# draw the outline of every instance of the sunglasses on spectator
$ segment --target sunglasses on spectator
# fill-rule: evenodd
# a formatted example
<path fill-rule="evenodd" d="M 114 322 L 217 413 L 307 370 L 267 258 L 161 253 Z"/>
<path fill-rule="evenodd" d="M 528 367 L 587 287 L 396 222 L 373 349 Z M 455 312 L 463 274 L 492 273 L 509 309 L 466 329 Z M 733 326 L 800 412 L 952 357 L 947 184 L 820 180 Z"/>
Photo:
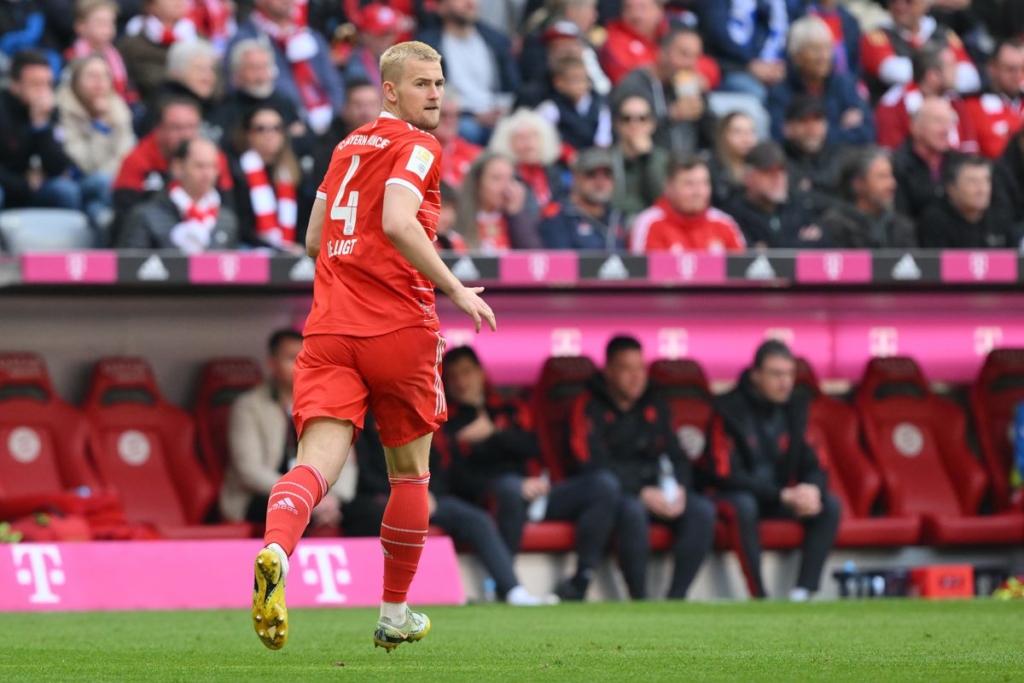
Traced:
<path fill-rule="evenodd" d="M 256 133 L 279 132 L 283 131 L 283 124 L 272 124 L 270 125 L 255 125 L 250 128 L 250 132 Z"/>
<path fill-rule="evenodd" d="M 583 175 L 587 178 L 598 178 L 596 177 L 612 178 L 613 174 L 612 170 L 608 168 L 597 168 L 592 170 L 586 171 Z"/>
<path fill-rule="evenodd" d="M 647 122 L 651 120 L 651 114 L 619 114 L 618 120 L 625 123 L 642 122 Z"/>

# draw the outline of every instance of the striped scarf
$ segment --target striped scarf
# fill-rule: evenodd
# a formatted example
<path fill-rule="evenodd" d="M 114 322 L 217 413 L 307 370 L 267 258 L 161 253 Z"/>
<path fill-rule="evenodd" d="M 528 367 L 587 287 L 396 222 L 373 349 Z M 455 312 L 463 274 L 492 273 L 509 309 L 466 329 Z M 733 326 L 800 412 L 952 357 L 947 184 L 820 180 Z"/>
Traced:
<path fill-rule="evenodd" d="M 249 150 L 240 156 L 240 165 L 246 177 L 250 190 L 250 198 L 255 217 L 256 235 L 265 242 L 275 247 L 282 248 L 294 245 L 297 216 L 296 190 L 294 180 L 286 173 L 279 173 L 275 183 L 272 188 L 264 162 L 256 150 Z"/>
<path fill-rule="evenodd" d="M 197 37 L 195 24 L 188 18 L 179 19 L 172 27 L 168 27 L 159 19 L 152 15 L 139 15 L 132 18 L 126 26 L 126 33 L 131 36 L 142 34 L 151 42 L 160 46 L 169 46 L 178 41 L 188 41 L 193 40 Z"/>
<path fill-rule="evenodd" d="M 210 246 L 211 239 L 218 217 L 220 205 L 220 198 L 216 189 L 212 189 L 197 202 L 192 199 L 179 183 L 174 182 L 169 189 L 169 196 L 183 220 L 172 228 L 169 238 L 171 242 L 186 254 L 200 253 Z"/>

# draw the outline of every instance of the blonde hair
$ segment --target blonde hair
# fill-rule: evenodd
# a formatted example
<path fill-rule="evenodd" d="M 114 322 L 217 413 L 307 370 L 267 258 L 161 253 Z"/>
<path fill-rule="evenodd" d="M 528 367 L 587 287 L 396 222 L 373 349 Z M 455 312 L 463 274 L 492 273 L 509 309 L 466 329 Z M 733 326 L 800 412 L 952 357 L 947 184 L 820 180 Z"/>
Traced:
<path fill-rule="evenodd" d="M 111 8 L 116 16 L 120 10 L 119 3 L 114 0 L 77 0 L 74 7 L 74 17 L 76 21 L 84 21 L 94 12 L 98 9 L 106 7 Z"/>
<path fill-rule="evenodd" d="M 540 140 L 540 158 L 539 163 L 546 166 L 554 163 L 558 160 L 561 150 L 561 141 L 557 129 L 546 119 L 540 114 L 533 110 L 526 108 L 520 108 L 510 115 L 500 120 L 496 125 L 487 149 L 512 159 L 517 163 L 521 162 L 512 151 L 511 139 L 515 131 L 524 127 L 531 128 L 537 132 Z"/>
<path fill-rule="evenodd" d="M 404 63 L 408 61 L 421 61 L 441 63 L 441 54 L 430 46 L 422 42 L 416 41 L 408 41 L 393 45 L 380 56 L 380 69 L 382 81 L 395 83 L 400 79 Z"/>

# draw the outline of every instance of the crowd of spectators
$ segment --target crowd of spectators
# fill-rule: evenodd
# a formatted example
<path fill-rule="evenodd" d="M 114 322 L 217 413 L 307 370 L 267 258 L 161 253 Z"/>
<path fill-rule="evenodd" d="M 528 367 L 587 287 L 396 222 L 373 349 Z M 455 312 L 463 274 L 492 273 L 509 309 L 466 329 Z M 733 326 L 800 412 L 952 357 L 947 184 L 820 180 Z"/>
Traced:
<path fill-rule="evenodd" d="M 379 55 L 397 41 L 416 37 L 441 51 L 447 83 L 441 125 L 435 132 L 443 147 L 443 194 L 448 212 L 437 241 L 441 249 L 498 254 L 511 249 L 551 248 L 607 251 L 738 250 L 757 248 L 1022 248 L 1024 225 L 1024 4 L 1009 0 L 240 0 L 8 0 L 0 9 L 0 210 L 45 206 L 84 213 L 96 247 L 177 249 L 187 254 L 228 247 L 300 253 L 309 212 L 335 143 L 381 110 Z"/>

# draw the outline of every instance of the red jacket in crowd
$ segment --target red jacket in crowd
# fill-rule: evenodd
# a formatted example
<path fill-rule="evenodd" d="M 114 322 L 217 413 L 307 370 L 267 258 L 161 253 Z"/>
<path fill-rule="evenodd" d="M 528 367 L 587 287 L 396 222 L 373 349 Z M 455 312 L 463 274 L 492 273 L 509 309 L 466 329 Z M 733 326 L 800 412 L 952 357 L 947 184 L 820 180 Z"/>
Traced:
<path fill-rule="evenodd" d="M 898 148 L 909 137 L 912 118 L 924 100 L 924 96 L 914 82 L 906 85 L 898 85 L 891 87 L 880 100 L 875 111 L 877 138 L 878 144 L 892 150 Z M 966 154 L 976 154 L 979 150 L 978 137 L 973 124 L 973 119 L 966 111 L 967 106 L 965 100 L 957 98 L 947 98 L 957 115 L 958 126 L 951 132 L 950 147 Z"/>
<path fill-rule="evenodd" d="M 638 215 L 631 229 L 630 251 L 635 254 L 663 251 L 679 252 L 684 251 L 743 251 L 747 246 L 741 230 L 733 218 L 720 210 L 710 207 L 699 214 L 685 215 L 677 212 L 663 196 L 654 205 Z"/>
<path fill-rule="evenodd" d="M 964 116 L 969 119 L 977 134 L 977 139 L 981 154 L 991 159 L 995 159 L 1001 156 L 1010 138 L 1024 126 L 1024 103 L 1021 98 L 1013 100 L 1003 95 L 989 93 L 968 99 L 965 103 Z"/>

